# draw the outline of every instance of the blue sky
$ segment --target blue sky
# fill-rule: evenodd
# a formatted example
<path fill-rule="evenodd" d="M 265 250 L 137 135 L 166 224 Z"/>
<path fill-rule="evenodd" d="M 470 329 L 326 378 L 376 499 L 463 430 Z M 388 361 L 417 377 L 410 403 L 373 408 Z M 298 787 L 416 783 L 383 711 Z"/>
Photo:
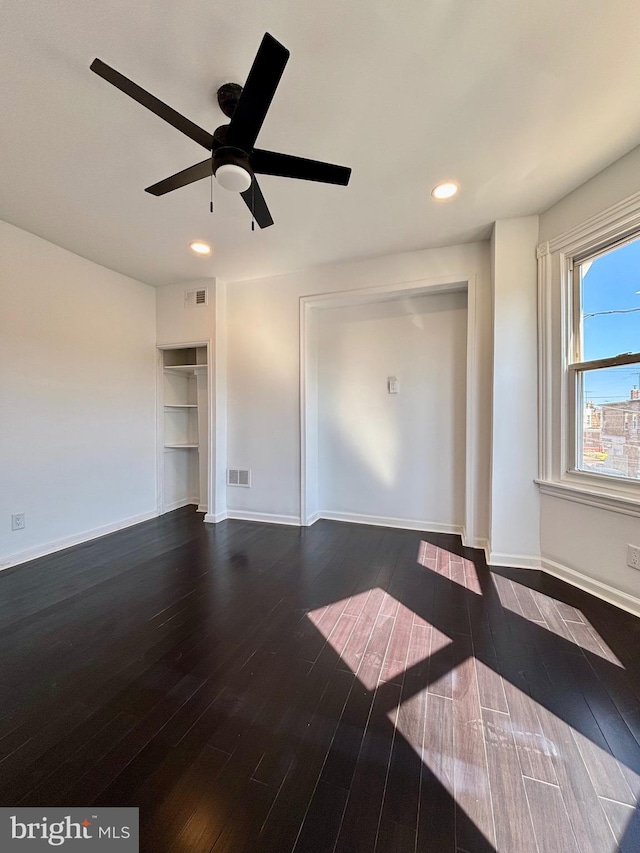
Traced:
<path fill-rule="evenodd" d="M 584 350 L 584 360 L 608 357 L 631 351 L 640 352 L 640 310 L 624 314 L 602 314 L 598 312 L 625 309 L 640 309 L 640 239 L 617 249 L 595 260 L 583 276 Z M 585 374 L 585 400 L 592 400 L 596 405 L 609 401 L 629 400 L 632 386 L 640 384 L 640 367 L 631 365 Z"/>

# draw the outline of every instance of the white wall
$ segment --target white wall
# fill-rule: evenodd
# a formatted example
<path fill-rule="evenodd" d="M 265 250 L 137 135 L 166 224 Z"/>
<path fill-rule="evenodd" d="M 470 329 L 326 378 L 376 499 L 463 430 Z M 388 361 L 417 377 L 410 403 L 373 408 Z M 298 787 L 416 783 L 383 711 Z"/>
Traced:
<path fill-rule="evenodd" d="M 299 299 L 304 296 L 394 285 L 398 283 L 459 276 L 461 281 L 475 276 L 477 294 L 475 355 L 476 373 L 474 380 L 479 401 L 473 459 L 476 469 L 476 535 L 487 536 L 490 426 L 491 341 L 491 306 L 488 243 L 478 243 L 396 255 L 312 269 L 288 275 L 229 284 L 227 292 L 228 380 L 228 465 L 252 470 L 252 487 L 248 489 L 230 487 L 227 491 L 229 510 L 273 514 L 297 521 L 300 511 L 299 334 Z"/>
<path fill-rule="evenodd" d="M 205 278 L 157 288 L 156 316 L 158 345 L 163 345 L 207 341 L 214 338 L 216 319 L 215 304 L 216 300 L 215 296 L 216 280 L 212 278 Z M 208 289 L 208 305 L 185 306 L 185 292 L 204 288 Z"/>
<path fill-rule="evenodd" d="M 490 562 L 495 565 L 540 566 L 539 496 L 535 480 L 538 470 L 537 373 L 537 282 L 536 249 L 538 234 L 538 216 L 499 221 L 495 223 L 491 244 L 492 258 L 493 320 L 493 368 L 491 480 Z"/>
<path fill-rule="evenodd" d="M 540 216 L 539 240 L 544 241 L 554 238 L 566 230 L 586 220 L 619 201 L 640 190 L 640 146 L 639 146 L 570 193 Z"/>
<path fill-rule="evenodd" d="M 640 545 L 640 518 L 545 495 L 541 495 L 541 545 L 543 564 L 553 571 L 568 569 L 613 589 L 614 595 L 607 595 L 607 590 L 603 590 L 605 596 L 639 613 L 640 585 L 639 572 L 626 566 L 626 552 L 628 543 Z M 635 601 L 620 602 L 615 590 L 634 597 Z M 601 595 L 598 589 L 593 589 L 588 582 L 585 587 Z"/>
<path fill-rule="evenodd" d="M 155 289 L 91 262 L 6 223 L 0 222 L 0 460 L 0 564 L 4 565 L 24 559 L 155 514 L 156 504 L 155 330 Z M 26 529 L 11 532 L 11 513 L 26 513 Z"/>
<path fill-rule="evenodd" d="M 467 308 L 466 292 L 399 299 L 317 311 L 319 338 L 318 375 L 319 445 L 319 504 L 321 513 L 373 516 L 419 523 L 429 529 L 460 531 L 464 524 L 466 408 L 466 362 Z M 391 375 L 400 380 L 400 394 L 388 394 L 387 379 Z"/>
<path fill-rule="evenodd" d="M 640 544 L 640 520 L 636 517 L 617 513 L 611 510 L 587 506 L 547 495 L 541 495 L 541 547 L 543 562 L 549 564 L 551 568 L 564 567 L 640 599 L 640 573 L 626 566 L 626 547 L 628 543 Z M 640 147 L 630 153 L 596 176 L 540 216 L 540 240 L 548 240 L 640 190 Z M 559 305 L 559 293 L 553 293 L 554 304 Z"/>

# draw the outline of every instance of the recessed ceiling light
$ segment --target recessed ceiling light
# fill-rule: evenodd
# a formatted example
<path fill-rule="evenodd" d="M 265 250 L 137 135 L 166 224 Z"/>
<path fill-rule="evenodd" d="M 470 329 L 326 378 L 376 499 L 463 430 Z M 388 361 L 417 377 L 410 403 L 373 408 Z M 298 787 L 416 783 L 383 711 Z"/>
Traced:
<path fill-rule="evenodd" d="M 446 200 L 451 198 L 457 194 L 459 187 L 454 181 L 446 181 L 437 185 L 431 192 L 432 197 L 437 200 Z"/>
<path fill-rule="evenodd" d="M 202 241 L 192 241 L 189 245 L 193 252 L 199 255 L 208 255 L 211 253 L 211 249 L 210 245 Z"/>

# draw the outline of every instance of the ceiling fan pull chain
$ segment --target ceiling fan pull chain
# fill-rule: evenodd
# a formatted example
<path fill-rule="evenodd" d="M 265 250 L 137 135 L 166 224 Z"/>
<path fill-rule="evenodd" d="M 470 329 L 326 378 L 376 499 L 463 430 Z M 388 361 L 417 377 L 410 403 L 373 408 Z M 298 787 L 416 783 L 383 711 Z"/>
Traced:
<path fill-rule="evenodd" d="M 252 191 L 252 208 L 251 210 L 252 214 L 252 218 L 251 227 L 252 232 L 255 231 L 255 179 L 252 179 L 252 183 L 251 187 Z"/>
<path fill-rule="evenodd" d="M 211 172 L 210 187 L 210 213 L 214 213 L 213 188 L 213 171 Z"/>

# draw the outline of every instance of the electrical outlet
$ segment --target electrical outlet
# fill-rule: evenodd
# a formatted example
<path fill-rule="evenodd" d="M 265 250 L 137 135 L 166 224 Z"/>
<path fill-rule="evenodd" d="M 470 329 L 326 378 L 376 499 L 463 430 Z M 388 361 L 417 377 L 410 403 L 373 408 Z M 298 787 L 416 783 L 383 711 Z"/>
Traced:
<path fill-rule="evenodd" d="M 627 560 L 627 565 L 632 568 L 640 570 L 640 546 L 635 546 L 630 544 L 628 545 Z"/>
<path fill-rule="evenodd" d="M 11 529 L 15 531 L 16 530 L 20 530 L 25 528 L 25 513 L 18 513 L 16 514 L 12 514 L 11 519 Z"/>

